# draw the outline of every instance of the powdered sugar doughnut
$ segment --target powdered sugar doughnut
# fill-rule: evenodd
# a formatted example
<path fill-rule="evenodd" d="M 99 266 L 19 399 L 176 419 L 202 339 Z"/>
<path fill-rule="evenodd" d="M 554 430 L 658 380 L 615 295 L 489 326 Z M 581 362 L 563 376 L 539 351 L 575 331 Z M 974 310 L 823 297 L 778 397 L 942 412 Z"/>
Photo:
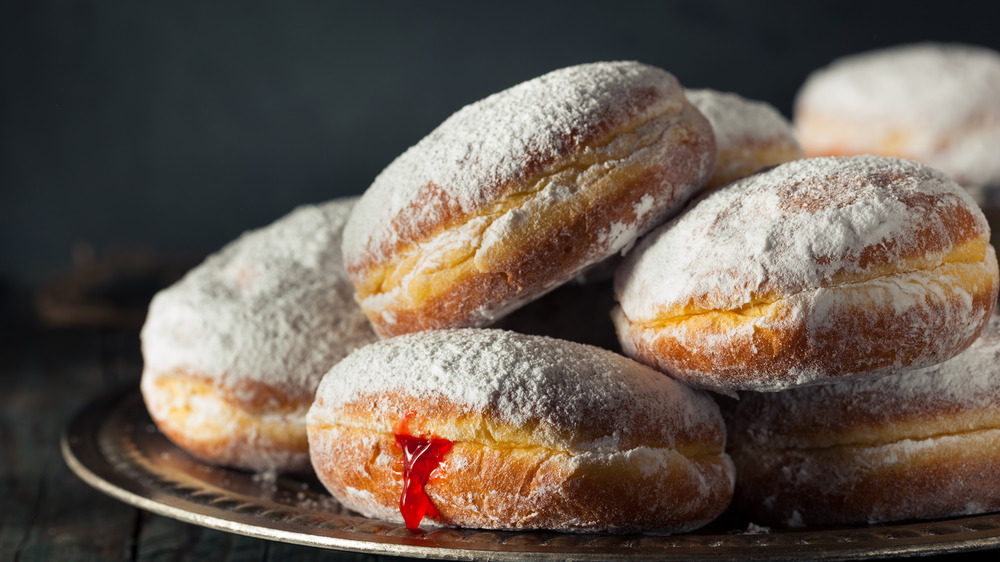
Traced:
<path fill-rule="evenodd" d="M 433 524 L 498 529 L 547 529 L 569 531 L 685 531 L 701 526 L 721 513 L 730 502 L 734 476 L 731 461 L 724 453 L 725 430 L 718 408 L 710 397 L 624 357 L 602 349 L 541 336 L 526 336 L 498 329 L 470 329 L 420 332 L 383 340 L 352 353 L 325 376 L 308 417 L 309 441 L 314 468 L 321 481 L 343 505 L 366 516 L 418 525 L 423 518 Z"/>
<path fill-rule="evenodd" d="M 584 64 L 559 70 L 521 84 L 463 108 L 388 166 L 364 194 L 345 229 L 344 256 L 361 304 L 379 334 L 385 336 L 427 329 L 485 325 L 570 279 L 591 264 L 617 252 L 678 209 L 708 180 L 716 155 L 709 123 L 687 101 L 675 78 L 663 70 L 633 62 Z"/>
<path fill-rule="evenodd" d="M 945 363 L 868 381 L 854 381 L 768 394 L 744 393 L 730 418 L 730 451 L 738 467 L 737 496 L 739 505 L 756 520 L 793 526 L 879 522 L 964 515 L 1000 510 L 1000 373 L 1000 317 L 994 315 L 982 337 L 962 353 Z"/>
<path fill-rule="evenodd" d="M 615 279 L 619 307 L 612 313 L 625 353 L 698 386 L 729 392 L 736 390 L 772 391 L 854 377 L 872 377 L 944 361 L 968 346 L 979 335 L 993 309 L 998 289 L 997 261 L 984 215 L 964 190 L 942 173 L 915 162 L 870 156 L 797 160 L 737 181 L 706 195 L 683 215 L 647 237 L 626 258 Z"/>
<path fill-rule="evenodd" d="M 353 299 L 353 288 L 342 265 L 340 246 L 342 229 L 354 201 L 350 199 L 299 208 L 267 227 L 245 234 L 196 267 L 177 283 L 154 296 L 141 336 L 144 361 L 141 390 L 152 418 L 164 434 L 181 447 L 208 462 L 251 470 L 301 471 L 310 469 L 304 419 L 322 375 L 352 349 L 377 339 Z"/>
<path fill-rule="evenodd" d="M 802 152 L 796 139 L 790 122 L 772 106 L 764 102 L 746 99 L 736 94 L 706 89 L 694 90 L 688 89 L 686 94 L 691 103 L 708 119 L 714 131 L 717 148 L 717 158 L 714 172 L 707 188 L 712 189 L 771 166 L 802 158 Z"/>
<path fill-rule="evenodd" d="M 1000 185 L 1000 101 L 1000 53 L 983 47 L 953 44 L 921 43 L 893 47 L 842 58 L 808 76 L 797 97 L 794 110 L 796 132 L 806 156 L 874 154 L 918 160 L 947 173 L 964 186 Z"/>

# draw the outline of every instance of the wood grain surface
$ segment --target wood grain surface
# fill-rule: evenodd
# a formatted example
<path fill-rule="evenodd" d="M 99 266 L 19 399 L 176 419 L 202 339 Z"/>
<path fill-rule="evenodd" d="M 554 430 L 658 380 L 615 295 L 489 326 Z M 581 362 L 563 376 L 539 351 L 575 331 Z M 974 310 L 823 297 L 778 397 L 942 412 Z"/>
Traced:
<path fill-rule="evenodd" d="M 400 558 L 335 551 L 257 539 L 196 526 L 139 510 L 92 489 L 72 473 L 61 457 L 59 446 L 61 432 L 73 414 L 91 400 L 124 384 L 138 384 L 141 362 L 137 330 L 89 329 L 48 329 L 29 325 L 5 325 L 0 336 L 0 547 L 0 561 L 165 561 L 169 560 L 256 561 L 388 561 Z"/>

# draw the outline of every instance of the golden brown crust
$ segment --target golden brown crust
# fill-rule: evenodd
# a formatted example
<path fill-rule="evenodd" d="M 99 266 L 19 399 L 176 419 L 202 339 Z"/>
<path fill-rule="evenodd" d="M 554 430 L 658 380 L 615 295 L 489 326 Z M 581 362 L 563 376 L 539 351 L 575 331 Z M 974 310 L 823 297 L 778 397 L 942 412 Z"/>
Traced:
<path fill-rule="evenodd" d="M 609 98 L 608 92 L 593 93 L 589 103 L 599 105 L 599 110 L 587 110 L 589 121 L 582 123 L 572 123 L 570 128 L 545 127 L 541 122 L 533 137 L 548 138 L 547 143 L 560 151 L 522 150 L 508 156 L 517 159 L 516 172 L 504 174 L 492 169 L 475 175 L 478 204 L 473 208 L 464 207 L 457 191 L 468 187 L 443 185 L 432 180 L 417 186 L 415 193 L 406 195 L 408 203 L 389 219 L 389 229 L 396 233 L 392 239 L 368 238 L 363 249 L 354 248 L 345 257 L 349 274 L 356 279 L 363 272 L 378 266 L 386 256 L 394 256 L 406 251 L 408 247 L 438 235 L 442 229 L 452 229 L 469 221 L 470 217 L 489 213 L 496 205 L 531 193 L 540 181 L 569 165 L 579 164 L 596 155 L 587 152 L 610 145 L 617 137 L 634 132 L 642 125 L 658 116 L 676 116 L 691 106 L 684 99 L 682 90 L 674 78 L 663 71 L 649 67 L 652 72 L 663 76 L 654 78 L 658 83 L 649 82 L 650 71 L 641 71 L 641 82 L 620 85 Z M 489 112 L 524 111 L 524 107 L 507 107 L 497 101 L 510 92 L 536 83 L 535 79 L 461 110 L 466 114 L 462 125 L 488 125 L 471 118 L 468 114 L 497 119 L 503 117 Z M 429 156 L 450 138 L 431 140 L 424 138 L 421 156 Z M 439 161 L 430 163 L 439 168 L 448 168 L 457 164 L 451 162 Z M 490 107 L 480 110 L 482 102 L 493 102 Z M 540 95 L 560 95 L 559 92 L 548 91 Z M 547 74 L 546 78 L 574 68 Z M 582 65 L 576 68 L 597 67 L 601 65 Z M 561 116 L 551 115 L 550 122 Z M 531 99 L 535 104 L 543 100 Z M 397 160 L 389 168 L 399 165 Z"/>
<path fill-rule="evenodd" d="M 431 288 L 432 296 L 415 303 L 405 297 L 383 307 L 365 303 L 366 295 L 359 293 L 359 297 L 376 333 L 383 337 L 425 330 L 482 325 L 506 314 L 505 303 L 515 303 L 534 299 L 599 259 L 586 248 L 600 248 L 600 231 L 591 224 L 636 223 L 636 210 L 644 198 L 656 192 L 658 187 L 677 172 L 668 170 L 645 170 L 634 176 L 621 172 L 617 191 L 606 199 L 595 201 L 589 206 L 574 210 L 564 223 L 538 225 L 538 230 L 523 233 L 520 241 L 509 238 L 505 241 L 505 254 L 494 261 L 480 260 Z M 484 310 L 491 311 L 487 317 L 482 314 Z"/>
<path fill-rule="evenodd" d="M 237 388 L 224 388 L 215 380 L 179 369 L 168 373 L 152 373 L 144 375 L 141 386 L 142 394 L 152 419 L 162 433 L 181 448 L 208 463 L 254 471 L 308 472 L 310 466 L 304 418 L 312 397 L 291 398 L 281 391 L 265 384 L 243 379 Z"/>
<path fill-rule="evenodd" d="M 733 447 L 730 452 L 737 465 L 736 505 L 759 523 L 796 526 L 886 522 L 918 518 L 927 519 L 1000 510 L 1000 488 L 995 477 L 1000 472 L 1000 430 L 993 429 L 932 437 L 919 441 L 903 441 L 884 445 L 846 446 L 797 450 L 775 450 Z"/>
<path fill-rule="evenodd" d="M 307 419 L 312 462 L 319 479 L 344 506 L 371 517 L 399 520 L 402 450 L 395 444 L 395 435 L 442 439 L 453 443 L 425 487 L 440 516 L 426 516 L 435 524 L 504 529 L 527 528 L 582 531 L 687 530 L 703 525 L 727 507 L 734 477 L 730 458 L 725 454 L 725 427 L 717 406 L 707 393 L 690 388 L 640 364 L 606 350 L 569 342 L 487 328 L 424 332 L 385 339 L 353 353 L 331 370 L 323 380 Z"/>
<path fill-rule="evenodd" d="M 887 388 L 897 383 L 893 378 L 911 376 L 911 372 L 872 381 L 839 383 L 834 386 L 801 388 L 774 394 L 744 394 L 727 418 L 731 448 L 777 452 L 788 450 L 813 451 L 854 447 L 860 448 L 994 430 L 1000 428 L 1000 388 L 977 388 L 974 401 L 961 393 L 972 394 L 961 377 L 932 383 L 925 381 L 926 389 L 912 388 L 907 390 L 901 382 L 896 389 Z M 950 361 L 924 370 L 933 370 L 960 360 L 961 356 Z"/>
<path fill-rule="evenodd" d="M 744 393 L 726 408 L 730 452 L 738 469 L 736 503 L 759 522 L 792 525 L 841 524 L 894 521 L 912 518 L 931 518 L 978 513 L 1000 508 L 1000 488 L 995 477 L 1000 461 L 1000 386 L 995 376 L 1000 354 L 1000 316 L 993 316 L 983 335 L 968 350 L 944 363 L 869 380 L 793 389 L 776 393 Z"/>
<path fill-rule="evenodd" d="M 855 284 L 845 284 L 799 294 L 734 313 L 700 313 L 671 322 L 640 324 L 630 322 L 618 307 L 613 312 L 620 339 L 628 355 L 698 386 L 776 390 L 823 380 L 895 369 L 905 366 L 926 366 L 946 360 L 970 346 L 989 322 L 1000 286 L 996 252 L 989 246 L 982 262 L 953 264 L 930 272 L 912 272 Z M 894 308 L 895 288 L 911 284 L 927 291 L 921 306 L 901 313 L 886 314 Z M 972 322 L 956 331 L 952 318 L 968 315 Z M 823 311 L 826 320 L 818 326 L 805 320 Z M 905 345 L 926 340 L 933 333 L 933 345 Z M 740 328 L 752 324 L 753 330 Z M 904 345 L 885 345 L 902 341 Z"/>
<path fill-rule="evenodd" d="M 731 469 L 728 459 L 717 455 L 692 460 L 677 454 L 657 470 L 639 471 L 635 462 L 625 458 L 577 458 L 568 453 L 536 447 L 515 448 L 455 442 L 444 463 L 433 473 L 425 489 L 441 516 L 435 523 L 455 526 L 501 529 L 550 529 L 584 531 L 628 531 L 657 530 L 676 533 L 701 527 L 722 512 L 730 503 Z M 372 432 L 362 429 L 333 426 L 310 428 L 314 467 L 322 483 L 347 506 L 401 522 L 398 508 L 402 485 L 402 455 L 391 434 Z"/>
<path fill-rule="evenodd" d="M 799 160 L 738 181 L 703 198 L 678 219 L 646 238 L 627 256 L 615 279 L 620 306 L 612 313 L 625 354 L 696 385 L 726 392 L 737 390 L 773 391 L 795 386 L 882 374 L 939 363 L 959 353 L 978 337 L 993 310 L 1000 282 L 995 249 L 989 245 L 989 228 L 981 212 L 959 186 L 940 173 L 917 163 L 872 157 Z"/>
<path fill-rule="evenodd" d="M 502 449 L 519 447 L 548 449 L 554 451 L 586 450 L 588 445 L 606 441 L 613 435 L 614 449 L 629 450 L 646 447 L 674 450 L 687 457 L 708 457 L 721 454 L 725 446 L 725 427 L 721 419 L 713 415 L 714 404 L 698 391 L 677 400 L 673 407 L 664 405 L 661 410 L 640 407 L 608 413 L 595 411 L 595 415 L 578 419 L 568 426 L 559 428 L 535 418 L 516 426 L 504 421 L 504 416 L 493 407 L 471 408 L 442 396 L 422 396 L 401 390 L 365 393 L 350 402 L 335 407 L 327 405 L 320 395 L 313 406 L 323 415 L 314 415 L 314 425 L 332 426 L 336 425 L 369 430 L 373 434 L 390 434 L 402 426 L 412 435 L 431 435 L 458 442 L 477 443 Z M 707 411 L 695 414 L 689 411 L 697 405 Z"/>
<path fill-rule="evenodd" d="M 373 303 L 372 294 L 364 291 L 366 284 L 359 284 L 359 300 L 377 333 L 383 337 L 422 330 L 482 325 L 506 313 L 507 308 L 535 298 L 604 257 L 600 251 L 606 244 L 607 231 L 594 225 L 639 224 L 636 210 L 644 207 L 646 197 L 656 200 L 655 206 L 675 208 L 692 193 L 690 184 L 702 184 L 705 180 L 694 180 L 702 164 L 700 156 L 711 150 L 710 129 L 692 118 L 690 123 L 677 124 L 669 138 L 674 145 L 672 166 L 645 161 L 619 167 L 615 174 L 598 179 L 603 195 L 591 201 L 582 198 L 563 204 L 561 210 L 550 214 L 562 216 L 560 221 L 530 221 L 516 235 L 505 236 L 502 254 L 491 256 L 473 249 L 475 257 L 458 264 L 454 274 L 428 288 L 430 295 L 426 299 L 399 298 L 387 305 Z M 663 185 L 681 186 L 676 193 L 664 193 Z M 436 261 L 432 254 L 420 258 Z M 404 293 L 412 292 L 404 286 Z"/>
<path fill-rule="evenodd" d="M 365 195 L 348 228 L 351 234 L 344 246 L 348 271 L 357 289 L 358 300 L 381 337 L 428 329 L 485 325 L 568 280 L 587 267 L 612 254 L 673 213 L 706 183 L 716 156 L 711 126 L 685 99 L 677 82 L 665 72 L 644 67 L 642 78 L 655 86 L 620 86 L 620 99 L 604 91 L 595 95 L 599 109 L 586 117 L 587 121 L 553 125 L 549 120 L 538 120 L 536 132 L 517 131 L 527 139 L 517 138 L 502 149 L 511 151 L 495 163 L 496 171 L 479 160 L 497 158 L 468 139 L 471 163 L 413 161 L 419 156 L 429 160 L 465 141 L 462 119 L 442 125 L 448 133 L 433 133 L 387 168 Z M 430 180 L 416 180 L 398 170 L 433 168 Z M 433 177 L 449 175 L 472 169 L 452 185 L 443 185 Z M 485 100 L 484 115 L 507 91 Z M 455 116 L 480 116 L 472 105 Z M 399 209 L 388 211 L 389 201 L 403 200 Z M 530 145 L 544 138 L 543 151 Z M 513 171 L 505 168 L 512 161 L 517 163 Z M 417 185 L 401 187 L 407 180 Z"/>
<path fill-rule="evenodd" d="M 716 167 L 712 176 L 705 190 L 710 190 L 769 167 L 803 157 L 802 151 L 793 139 L 773 139 L 765 140 L 748 138 L 741 143 L 718 151 Z"/>

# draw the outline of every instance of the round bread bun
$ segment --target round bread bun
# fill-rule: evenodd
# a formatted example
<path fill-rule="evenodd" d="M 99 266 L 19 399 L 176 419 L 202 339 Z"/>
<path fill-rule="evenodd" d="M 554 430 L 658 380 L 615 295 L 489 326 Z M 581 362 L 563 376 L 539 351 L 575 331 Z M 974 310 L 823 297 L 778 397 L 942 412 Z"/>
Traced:
<path fill-rule="evenodd" d="M 750 100 L 733 93 L 721 92 L 709 89 L 687 89 L 686 97 L 708 120 L 713 127 L 717 148 L 717 157 L 714 171 L 707 188 L 712 189 L 771 166 L 802 158 L 802 153 L 793 131 L 791 123 L 772 106 L 762 101 Z"/>
<path fill-rule="evenodd" d="M 622 347 L 628 355 L 697 386 L 728 393 L 738 390 L 775 391 L 795 386 L 833 382 L 840 379 L 874 377 L 942 362 L 969 346 L 985 327 L 998 295 L 998 268 L 987 221 L 966 192 L 943 173 L 914 162 L 872 156 L 797 160 L 736 181 L 705 196 L 682 215 L 647 237 L 627 256 L 617 274 L 615 289 L 619 305 L 612 313 Z"/>
<path fill-rule="evenodd" d="M 965 187 L 1000 186 L 1000 83 L 1000 53 L 984 47 L 956 44 L 921 43 L 902 45 L 845 57 L 809 75 L 798 94 L 794 106 L 794 122 L 797 136 L 806 156 L 825 156 L 873 154 L 917 160 L 944 171 Z"/>
<path fill-rule="evenodd" d="M 994 315 L 982 337 L 959 355 L 942 364 L 867 381 L 853 381 L 774 393 L 743 393 L 729 419 L 730 451 L 737 466 L 737 505 L 758 522 L 796 526 L 873 523 L 967 515 L 1000 510 L 1000 376 L 1000 316 Z"/>
<path fill-rule="evenodd" d="M 254 471 L 307 472 L 310 468 L 304 419 L 321 378 L 333 364 L 355 348 L 377 339 L 353 297 L 353 289 L 342 264 L 340 246 L 342 229 L 355 199 L 347 199 L 299 208 L 269 226 L 245 234 L 194 268 L 180 281 L 154 296 L 141 335 L 144 364 L 140 389 L 151 416 L 161 431 L 182 449 L 207 462 Z"/>
<path fill-rule="evenodd" d="M 582 270 L 632 243 L 636 237 L 677 211 L 707 182 L 714 164 L 715 148 L 710 124 L 687 100 L 675 77 L 657 68 L 633 62 L 587 64 L 561 69 L 513 87 L 461 109 L 388 166 L 362 196 L 345 229 L 344 256 L 360 302 L 378 334 L 384 337 L 423 330 L 486 325 L 577 275 Z"/>
<path fill-rule="evenodd" d="M 434 508 L 423 520 L 429 524 L 494 529 L 545 529 L 563 531 L 687 531 L 708 523 L 729 505 L 734 477 L 731 461 L 724 452 L 725 430 L 719 409 L 711 397 L 615 353 L 587 345 L 500 330 L 467 328 L 409 334 L 381 341 L 352 353 L 325 376 L 307 420 L 313 465 L 320 480 L 343 505 L 366 516 L 402 522 L 401 507 L 403 453 L 395 438 L 399 434 L 449 442 L 450 448 L 422 487 Z"/>

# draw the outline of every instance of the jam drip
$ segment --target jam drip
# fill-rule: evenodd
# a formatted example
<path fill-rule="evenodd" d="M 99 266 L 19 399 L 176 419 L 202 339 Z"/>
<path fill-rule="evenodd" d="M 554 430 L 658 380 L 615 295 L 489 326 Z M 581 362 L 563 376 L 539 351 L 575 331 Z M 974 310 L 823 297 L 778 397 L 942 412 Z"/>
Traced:
<path fill-rule="evenodd" d="M 430 437 L 416 437 L 405 434 L 396 433 L 395 438 L 403 453 L 403 489 L 400 500 L 400 510 L 408 529 L 417 529 L 424 515 L 436 518 L 439 514 L 427 495 L 424 487 L 430 475 L 440 464 L 444 456 L 452 448 L 452 442 L 446 439 Z"/>

